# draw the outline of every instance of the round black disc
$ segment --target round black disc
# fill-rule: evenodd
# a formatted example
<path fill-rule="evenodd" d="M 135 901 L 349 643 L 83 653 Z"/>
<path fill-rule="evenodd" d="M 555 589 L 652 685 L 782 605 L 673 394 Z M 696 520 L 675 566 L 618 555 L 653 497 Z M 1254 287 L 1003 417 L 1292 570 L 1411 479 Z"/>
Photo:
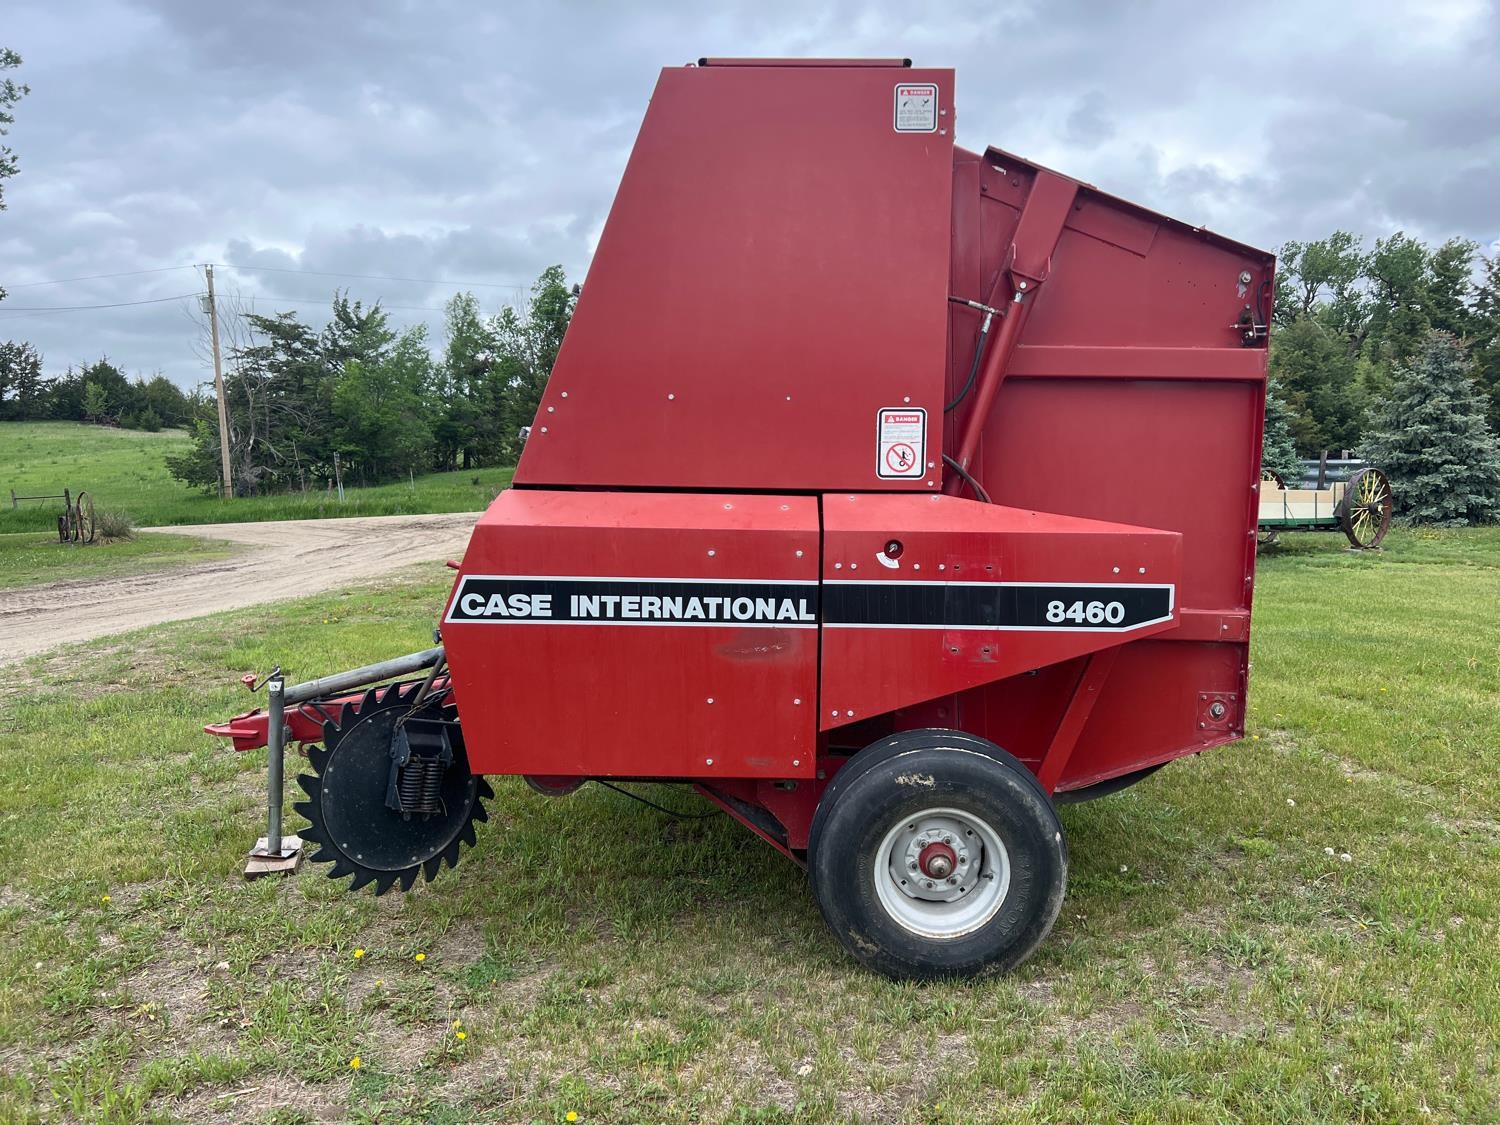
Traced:
<path fill-rule="evenodd" d="M 450 728 L 454 759 L 443 776 L 439 812 L 405 814 L 387 807 L 392 743 L 399 722 L 410 710 L 411 685 L 396 685 L 378 695 L 372 691 L 356 706 L 345 706 L 335 720 L 325 723 L 324 747 L 309 747 L 309 759 L 316 773 L 298 778 L 310 799 L 294 807 L 312 822 L 301 837 L 323 845 L 311 858 L 315 862 L 331 862 L 330 878 L 354 875 L 350 890 L 374 881 L 378 895 L 398 882 L 405 891 L 422 872 L 429 881 L 445 863 L 456 865 L 461 844 L 474 844 L 473 821 L 488 819 L 481 798 L 493 795 L 485 780 L 470 773 L 458 728 Z M 420 718 L 453 718 L 451 709 L 424 708 Z"/>

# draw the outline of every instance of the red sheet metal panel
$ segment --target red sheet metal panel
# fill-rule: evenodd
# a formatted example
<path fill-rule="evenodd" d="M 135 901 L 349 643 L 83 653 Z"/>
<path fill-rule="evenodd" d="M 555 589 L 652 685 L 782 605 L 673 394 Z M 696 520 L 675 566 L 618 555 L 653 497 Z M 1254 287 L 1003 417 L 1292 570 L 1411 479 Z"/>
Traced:
<path fill-rule="evenodd" d="M 514 490 L 501 494 L 479 521 L 445 612 L 443 632 L 472 768 L 479 773 L 703 778 L 810 777 L 814 772 L 818 590 L 818 512 L 815 498 L 755 495 L 590 493 Z"/>
<path fill-rule="evenodd" d="M 768 65 L 667 69 L 660 77 L 516 475 L 518 485 L 694 488 L 929 490 L 941 482 L 942 393 L 947 353 L 953 102 L 952 71 L 873 67 Z M 881 443 L 880 414 L 894 408 L 916 420 L 890 423 Z"/>
<path fill-rule="evenodd" d="M 1181 537 L 1175 533 L 1004 507 L 944 496 L 848 495 L 825 496 L 821 728 L 828 729 L 1065 661 L 1087 653 L 1170 630 L 1177 624 L 1176 593 L 1181 571 Z"/>

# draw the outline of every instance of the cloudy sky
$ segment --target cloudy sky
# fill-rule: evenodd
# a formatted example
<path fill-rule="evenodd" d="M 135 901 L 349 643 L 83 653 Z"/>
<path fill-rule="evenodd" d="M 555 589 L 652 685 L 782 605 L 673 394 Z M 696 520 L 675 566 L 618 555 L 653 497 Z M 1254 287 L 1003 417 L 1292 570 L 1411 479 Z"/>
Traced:
<path fill-rule="evenodd" d="M 436 309 L 458 288 L 471 288 L 489 311 L 510 300 L 551 262 L 582 278 L 659 68 L 707 56 L 898 56 L 957 69 L 957 142 L 972 149 L 993 143 L 1175 216 L 1265 247 L 1346 227 L 1371 239 L 1399 228 L 1433 241 L 1461 234 L 1491 248 L 1500 238 L 1500 20 L 1494 0 L 1266 1 L 1248 4 L 1002 0 L 993 3 L 675 2 L 438 3 L 155 0 L 4 0 L 0 42 L 25 58 L 20 77 L 32 87 L 7 141 L 22 160 L 0 216 L 0 337 L 33 341 L 53 371 L 106 354 L 134 374 L 160 370 L 185 386 L 207 377 L 189 300 L 46 313 L 26 309 L 168 299 L 202 289 L 195 263 L 216 262 L 219 288 L 264 313 L 291 307 L 318 322 L 335 285 L 391 308 L 393 322 L 441 321 Z"/>

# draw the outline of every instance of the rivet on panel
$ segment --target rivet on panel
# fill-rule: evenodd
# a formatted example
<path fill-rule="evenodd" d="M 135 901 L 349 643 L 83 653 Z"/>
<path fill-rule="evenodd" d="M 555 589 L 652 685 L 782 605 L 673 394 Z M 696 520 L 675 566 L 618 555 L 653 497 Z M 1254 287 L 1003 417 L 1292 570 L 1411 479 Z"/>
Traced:
<path fill-rule="evenodd" d="M 800 767 L 800 760 L 794 759 L 792 763 L 794 768 Z"/>
<path fill-rule="evenodd" d="M 541 427 L 541 433 L 547 433 L 549 429 L 545 426 Z"/>
<path fill-rule="evenodd" d="M 801 698 L 794 698 L 794 705 L 800 706 L 802 702 Z"/>
<path fill-rule="evenodd" d="M 669 393 L 666 398 L 670 401 L 675 400 L 675 393 Z"/>
<path fill-rule="evenodd" d="M 716 549 L 708 549 L 707 552 L 708 557 L 716 557 Z"/>
<path fill-rule="evenodd" d="M 845 713 L 846 717 L 853 718 L 855 713 L 851 710 L 847 710 Z"/>
<path fill-rule="evenodd" d="M 909 404 L 911 401 L 910 395 L 903 397 L 903 402 Z"/>
<path fill-rule="evenodd" d="M 547 413 L 551 413 L 555 412 L 555 407 L 551 406 L 547 406 Z"/>
<path fill-rule="evenodd" d="M 843 564 L 840 562 L 835 563 L 835 570 L 839 570 L 843 568 Z"/>
<path fill-rule="evenodd" d="M 852 570 L 857 569 L 857 563 L 851 562 L 848 567 Z"/>
<path fill-rule="evenodd" d="M 569 397 L 568 391 L 563 391 L 560 393 L 560 397 L 565 399 Z"/>
<path fill-rule="evenodd" d="M 795 553 L 795 557 L 800 558 L 804 557 L 804 551 L 799 549 Z"/>
<path fill-rule="evenodd" d="M 733 503 L 725 503 L 723 506 L 724 510 L 733 510 Z"/>
<path fill-rule="evenodd" d="M 1119 574 L 1121 569 L 1117 566 L 1113 568 L 1113 574 Z"/>
<path fill-rule="evenodd" d="M 921 563 L 914 563 L 912 569 L 915 571 L 920 571 L 921 567 Z"/>
<path fill-rule="evenodd" d="M 1140 567 L 1138 571 L 1141 574 L 1146 574 L 1146 567 Z"/>
<path fill-rule="evenodd" d="M 706 701 L 710 706 L 715 702 L 714 697 L 708 697 Z"/>
<path fill-rule="evenodd" d="M 714 760 L 710 758 L 705 760 L 707 766 L 713 766 Z"/>

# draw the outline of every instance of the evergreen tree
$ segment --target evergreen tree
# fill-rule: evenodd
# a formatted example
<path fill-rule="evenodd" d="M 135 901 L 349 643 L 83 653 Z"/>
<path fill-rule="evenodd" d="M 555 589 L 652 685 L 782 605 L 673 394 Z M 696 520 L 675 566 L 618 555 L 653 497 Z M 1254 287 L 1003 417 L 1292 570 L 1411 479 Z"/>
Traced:
<path fill-rule="evenodd" d="M 1484 404 L 1471 375 L 1471 365 L 1461 344 L 1450 334 L 1431 331 L 1411 361 L 1396 367 L 1390 394 L 1376 409 L 1372 427 L 1361 446 L 1361 455 L 1390 477 L 1397 512 L 1410 523 L 1437 526 L 1462 526 L 1500 519 L 1500 444 L 1485 421 Z"/>
<path fill-rule="evenodd" d="M 8 341 L 0 343 L 0 419 L 20 420 L 44 417 L 46 383 L 42 377 L 42 358 L 32 345 L 24 342 Z"/>
<path fill-rule="evenodd" d="M 0 48 L 0 137 L 7 135 L 9 126 L 14 123 L 14 115 L 9 111 L 29 92 L 29 88 L 4 75 L 6 71 L 19 67 L 23 60 L 14 50 Z M 15 175 L 19 169 L 18 161 L 14 153 L 8 146 L 0 145 L 0 211 L 5 210 L 4 191 L 4 180 Z M 0 287 L 0 300 L 4 299 L 6 292 Z"/>
<path fill-rule="evenodd" d="M 1262 466 L 1276 473 L 1288 488 L 1296 488 L 1303 472 L 1303 466 L 1290 427 L 1291 414 L 1274 381 L 1268 384 L 1263 439 Z"/>
<path fill-rule="evenodd" d="M 477 461 L 482 444 L 481 437 L 495 364 L 493 335 L 481 317 L 479 303 L 471 293 L 455 294 L 445 307 L 446 344 L 443 360 L 435 373 L 435 388 L 439 400 L 437 421 L 434 428 L 436 466 L 444 470 L 461 466 L 466 471 Z"/>
<path fill-rule="evenodd" d="M 1359 367 L 1357 357 L 1349 350 L 1348 341 L 1313 312 L 1276 329 L 1272 335 L 1269 363 L 1271 375 L 1290 413 L 1289 426 L 1298 449 L 1307 456 L 1316 456 L 1321 450 L 1352 447 L 1361 429 L 1363 411 L 1356 379 Z"/>
<path fill-rule="evenodd" d="M 1476 364 L 1480 387 L 1487 400 L 1487 418 L 1492 431 L 1500 435 L 1500 252 L 1484 261 L 1485 276 L 1483 281 L 1476 289 L 1473 306 L 1473 356 Z"/>
<path fill-rule="evenodd" d="M 568 287 L 562 266 L 553 266 L 546 269 L 534 284 L 523 311 L 506 306 L 492 323 L 497 352 L 497 373 L 504 393 L 500 403 L 498 439 L 500 454 L 508 460 L 518 459 L 523 443 L 522 430 L 532 424 L 551 370 L 560 349 L 579 294 L 579 286 Z"/>

